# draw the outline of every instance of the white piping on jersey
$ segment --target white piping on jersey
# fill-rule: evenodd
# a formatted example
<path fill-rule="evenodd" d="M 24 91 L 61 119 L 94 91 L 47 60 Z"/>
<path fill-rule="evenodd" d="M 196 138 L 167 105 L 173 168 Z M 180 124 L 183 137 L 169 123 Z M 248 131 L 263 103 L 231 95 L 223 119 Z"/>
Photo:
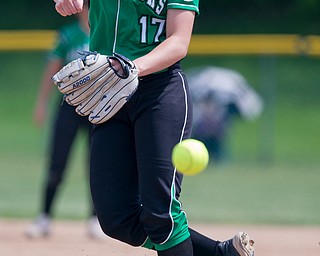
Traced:
<path fill-rule="evenodd" d="M 121 0 L 118 0 L 118 5 L 116 19 L 115 28 L 115 32 L 114 39 L 113 48 L 112 52 L 114 53 L 115 51 L 117 39 L 118 27 L 118 25 L 119 17 Z"/>
<path fill-rule="evenodd" d="M 174 173 L 171 185 L 171 198 L 170 202 L 169 213 L 171 220 L 172 225 L 171 230 L 164 242 L 160 243 L 162 244 L 166 243 L 168 241 L 172 234 L 174 229 L 174 221 L 172 215 L 172 203 L 175 197 L 175 179 L 177 170 L 174 167 Z M 188 101 L 186 88 L 185 81 L 181 73 L 179 71 L 178 73 L 182 81 L 182 85 L 184 93 L 185 103 L 185 114 L 184 121 L 180 137 L 179 142 L 180 144 L 183 138 L 183 137 L 187 122 L 188 112 Z M 179 202 L 181 208 L 181 203 L 178 199 L 177 201 Z M 182 212 L 185 214 L 183 210 Z"/>
<path fill-rule="evenodd" d="M 181 142 L 183 138 L 183 136 L 185 129 L 187 121 L 188 113 L 188 101 L 186 87 L 184 79 L 181 73 L 179 71 L 178 73 L 182 81 L 183 85 L 182 85 L 183 87 L 185 99 L 185 115 L 184 122 L 183 126 L 182 131 L 179 142 Z"/>

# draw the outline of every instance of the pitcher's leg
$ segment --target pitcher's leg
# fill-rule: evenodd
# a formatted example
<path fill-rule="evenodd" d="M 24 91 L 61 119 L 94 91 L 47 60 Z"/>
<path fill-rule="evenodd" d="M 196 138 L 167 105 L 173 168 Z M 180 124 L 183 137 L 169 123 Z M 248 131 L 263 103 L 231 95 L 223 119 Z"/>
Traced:
<path fill-rule="evenodd" d="M 90 171 L 90 186 L 94 205 L 102 230 L 109 236 L 134 246 L 141 246 L 145 241 L 147 237 L 140 219 L 140 215 L 142 210 L 138 186 L 138 178 L 136 164 L 136 158 L 133 135 L 130 127 L 130 123 L 126 121 L 126 111 L 122 108 L 114 118 L 103 124 L 95 126 L 93 130 L 91 142 Z"/>
<path fill-rule="evenodd" d="M 142 91 L 147 87 L 149 91 L 141 96 L 144 100 L 136 111 L 134 122 L 136 145 L 136 153 L 139 178 L 139 186 L 141 199 L 143 207 L 141 218 L 145 229 L 150 239 L 154 244 L 157 251 L 166 251 L 181 244 L 189 238 L 188 224 L 186 214 L 181 208 L 181 204 L 179 200 L 182 180 L 182 175 L 176 171 L 171 162 L 171 155 L 173 147 L 183 139 L 189 138 L 191 131 L 192 106 L 190 100 L 190 96 L 183 77 L 177 70 L 170 79 L 164 75 L 160 75 L 150 81 L 144 80 L 141 85 Z M 192 252 L 192 244 L 190 249 L 189 247 L 188 253 Z M 184 253 L 180 250 L 180 255 L 189 255 Z M 129 102 L 130 105 L 135 102 Z"/>

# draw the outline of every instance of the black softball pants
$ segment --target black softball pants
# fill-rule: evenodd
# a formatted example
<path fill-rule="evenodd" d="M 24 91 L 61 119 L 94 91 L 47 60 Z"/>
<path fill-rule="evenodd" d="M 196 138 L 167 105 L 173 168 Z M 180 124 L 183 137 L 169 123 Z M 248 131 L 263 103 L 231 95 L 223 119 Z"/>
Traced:
<path fill-rule="evenodd" d="M 103 231 L 111 237 L 135 246 L 144 245 L 149 238 L 154 244 L 160 245 L 158 250 L 164 250 L 185 241 L 190 235 L 188 231 L 186 217 L 178 200 L 181 191 L 182 175 L 176 172 L 171 162 L 171 153 L 174 146 L 181 140 L 189 137 L 191 132 L 192 110 L 191 99 L 185 79 L 178 65 L 165 72 L 145 77 L 140 80 L 138 90 L 117 114 L 105 123 L 94 126 L 91 141 L 90 184 L 95 209 Z M 161 248 L 161 243 L 170 245 Z M 175 216 L 171 212 L 175 210 Z"/>

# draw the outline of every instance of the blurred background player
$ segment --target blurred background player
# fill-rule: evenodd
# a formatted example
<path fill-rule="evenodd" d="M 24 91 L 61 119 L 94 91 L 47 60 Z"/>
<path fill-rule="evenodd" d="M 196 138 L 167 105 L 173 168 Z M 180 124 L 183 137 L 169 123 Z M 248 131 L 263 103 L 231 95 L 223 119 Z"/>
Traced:
<path fill-rule="evenodd" d="M 192 68 L 187 72 L 189 83 L 194 105 L 194 116 L 192 137 L 203 141 L 209 150 L 210 156 L 216 162 L 220 162 L 226 159 L 228 154 L 226 148 L 228 132 L 235 118 L 239 117 L 245 120 L 252 120 L 256 118 L 261 114 L 263 107 L 263 103 L 260 97 L 251 87 L 243 76 L 239 73 L 233 70 L 211 66 Z"/>
<path fill-rule="evenodd" d="M 41 212 L 38 216 L 26 231 L 27 237 L 39 237 L 49 235 L 50 231 L 53 204 L 56 198 L 58 190 L 65 175 L 66 166 L 72 145 L 80 128 L 86 132 L 88 136 L 88 144 L 90 140 L 91 125 L 87 118 L 79 116 L 75 111 L 74 107 L 69 105 L 61 99 L 56 103 L 58 104 L 51 135 L 49 158 L 47 172 L 43 191 L 41 207 Z M 48 61 L 41 83 L 34 113 L 34 120 L 37 126 L 42 127 L 47 117 L 49 99 L 52 89 L 55 89 L 51 80 L 52 75 L 62 68 L 65 64 L 79 57 L 79 53 L 88 50 L 89 45 L 88 6 L 83 11 L 77 15 L 77 21 L 71 24 L 65 26 L 59 31 L 59 35 L 54 48 L 50 52 Z M 90 201 L 90 218 L 88 222 L 88 235 L 94 238 L 99 238 L 103 235 L 91 202 L 91 198 L 89 195 Z M 89 161 L 89 153 L 86 157 Z"/>

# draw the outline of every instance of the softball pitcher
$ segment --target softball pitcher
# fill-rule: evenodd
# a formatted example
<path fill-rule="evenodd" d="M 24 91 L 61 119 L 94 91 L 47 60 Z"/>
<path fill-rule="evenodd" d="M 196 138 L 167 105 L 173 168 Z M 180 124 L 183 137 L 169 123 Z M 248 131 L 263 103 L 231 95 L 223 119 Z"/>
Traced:
<path fill-rule="evenodd" d="M 77 112 L 82 115 L 89 115 L 89 120 L 95 123 L 92 133 L 90 163 L 90 181 L 92 197 L 99 221 L 104 232 L 114 238 L 134 246 L 142 246 L 156 251 L 159 256 L 207 256 L 212 255 L 253 256 L 253 242 L 246 233 L 240 232 L 228 241 L 221 242 L 210 239 L 189 228 L 187 218 L 179 200 L 182 182 L 182 175 L 176 171 L 171 162 L 171 153 L 174 146 L 182 140 L 190 137 L 192 120 L 192 104 L 186 79 L 179 62 L 187 53 L 195 16 L 199 13 L 198 0 L 91 0 L 89 13 L 90 29 L 90 50 L 96 52 L 86 56 L 81 60 L 71 63 L 53 77 L 60 91 L 67 92 L 67 101 L 72 104 L 79 98 Z M 79 0 L 55 0 L 57 11 L 64 16 L 71 15 L 81 11 L 83 2 Z M 101 67 L 105 67 L 102 75 L 95 79 L 93 73 Z M 92 111 L 85 111 L 88 104 Z M 96 84 L 105 79 L 101 85 Z M 125 93 L 123 88 L 129 89 Z"/>

